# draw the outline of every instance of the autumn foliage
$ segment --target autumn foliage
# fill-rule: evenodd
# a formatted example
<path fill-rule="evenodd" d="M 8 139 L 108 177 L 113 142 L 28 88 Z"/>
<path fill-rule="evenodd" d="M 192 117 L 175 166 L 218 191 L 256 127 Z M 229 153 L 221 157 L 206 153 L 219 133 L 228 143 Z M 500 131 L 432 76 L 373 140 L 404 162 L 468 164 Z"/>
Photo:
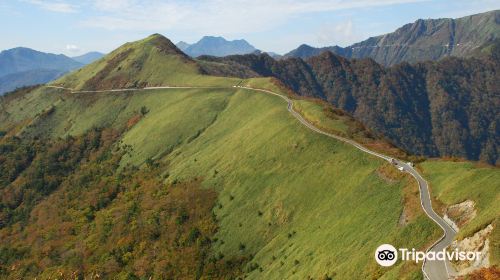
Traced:
<path fill-rule="evenodd" d="M 139 168 L 130 166 L 119 169 L 119 163 L 124 151 L 115 144 L 119 137 L 119 132 L 107 129 L 94 129 L 82 136 L 56 140 L 31 140 L 9 139 L 0 145 L 0 196 L 0 278 L 24 279 L 28 278 L 49 279 L 101 279 L 105 278 L 126 279 L 195 279 L 203 278 L 220 279 L 235 277 L 241 273 L 241 268 L 248 258 L 225 258 L 211 251 L 212 239 L 217 230 L 216 217 L 211 213 L 218 195 L 212 188 L 201 188 L 201 179 L 194 179 L 188 182 L 169 184 L 164 183 L 164 164 L 156 163 Z"/>

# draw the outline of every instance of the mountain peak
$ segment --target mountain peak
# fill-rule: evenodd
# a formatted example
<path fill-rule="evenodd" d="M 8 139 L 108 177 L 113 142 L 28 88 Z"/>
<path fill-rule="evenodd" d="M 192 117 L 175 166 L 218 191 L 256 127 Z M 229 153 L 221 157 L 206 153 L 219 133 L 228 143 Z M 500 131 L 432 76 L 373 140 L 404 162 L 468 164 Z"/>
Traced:
<path fill-rule="evenodd" d="M 200 41 L 203 40 L 220 40 L 227 41 L 226 39 L 220 36 L 203 36 Z"/>
<path fill-rule="evenodd" d="M 301 44 L 299 47 L 293 50 L 286 54 L 285 53 L 285 57 L 297 57 L 305 59 L 313 56 L 318 55 L 327 50 L 329 49 L 325 48 L 316 48 L 306 44 Z"/>
<path fill-rule="evenodd" d="M 297 48 L 313 48 L 313 47 L 307 44 L 302 44 Z"/>
<path fill-rule="evenodd" d="M 132 88 L 150 86 L 156 86 L 168 84 L 175 84 L 177 81 L 176 77 L 181 74 L 190 75 L 195 75 L 199 73 L 199 68 L 189 57 L 180 50 L 168 39 L 162 35 L 158 34 L 153 34 L 141 40 L 124 44 L 120 47 L 96 62 L 85 67 L 78 71 L 65 76 L 54 83 L 75 89 L 96 90 L 115 88 Z"/>
<path fill-rule="evenodd" d="M 180 50 L 184 51 L 191 45 L 188 43 L 183 41 L 179 41 L 176 45 Z"/>
<path fill-rule="evenodd" d="M 246 54 L 251 53 L 257 50 L 256 48 L 249 44 L 246 40 L 242 39 L 229 41 L 224 38 L 220 36 L 203 36 L 197 43 L 190 45 L 183 50 L 192 57 L 197 57 L 203 55 L 218 56 L 222 56 L 242 54 Z"/>
<path fill-rule="evenodd" d="M 161 39 L 164 40 L 162 39 L 166 39 L 169 40 L 166 37 L 161 34 L 157 33 L 154 33 L 144 39 L 147 40 Z"/>

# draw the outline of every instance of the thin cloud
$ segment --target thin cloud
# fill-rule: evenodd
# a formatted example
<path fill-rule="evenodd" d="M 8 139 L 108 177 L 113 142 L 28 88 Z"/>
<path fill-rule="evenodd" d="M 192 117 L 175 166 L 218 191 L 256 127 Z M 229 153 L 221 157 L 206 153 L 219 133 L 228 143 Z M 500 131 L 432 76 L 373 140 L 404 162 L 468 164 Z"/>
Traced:
<path fill-rule="evenodd" d="M 366 37 L 353 23 L 351 19 L 342 22 L 334 24 L 326 24 L 321 27 L 317 34 L 317 41 L 320 46 L 331 45 L 335 45 L 346 46 L 361 40 Z"/>
<path fill-rule="evenodd" d="M 66 46 L 66 50 L 73 53 L 81 51 L 79 50 L 81 49 L 77 46 L 73 44 L 69 44 L 67 45 Z"/>
<path fill-rule="evenodd" d="M 76 6 L 63 1 L 53 1 L 31 0 L 21 0 L 21 2 L 25 2 L 39 7 L 42 9 L 54 12 L 65 13 L 73 13 L 77 12 L 77 8 Z"/>
<path fill-rule="evenodd" d="M 227 1 L 217 0 L 195 1 L 170 1 L 148 0 L 143 1 L 131 0 L 102 0 L 92 2 L 92 9 L 98 12 L 100 16 L 94 16 L 80 22 L 81 26 L 114 30 L 138 30 L 142 31 L 159 30 L 174 30 L 191 31 L 199 33 L 210 33 L 215 30 L 222 35 L 230 35 L 246 33 L 253 33 L 268 30 L 285 23 L 302 14 L 350 9 L 354 8 L 382 6 L 425 1 L 427 0 L 360 0 L 356 1 L 340 0 L 276 0 L 272 1 L 266 0 L 239 0 Z"/>

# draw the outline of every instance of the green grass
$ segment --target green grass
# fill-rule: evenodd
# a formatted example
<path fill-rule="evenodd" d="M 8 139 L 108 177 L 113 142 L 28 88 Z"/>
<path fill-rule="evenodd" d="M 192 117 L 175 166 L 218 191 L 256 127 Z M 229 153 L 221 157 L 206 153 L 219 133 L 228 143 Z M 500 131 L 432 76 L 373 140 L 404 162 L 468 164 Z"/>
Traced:
<path fill-rule="evenodd" d="M 429 182 L 432 190 L 432 194 L 440 201 L 448 205 L 459 203 L 468 199 L 472 200 L 476 203 L 477 217 L 465 225 L 458 234 L 458 238 L 463 238 L 471 235 L 500 217 L 500 172 L 498 168 L 490 167 L 479 167 L 471 162 L 430 161 L 427 161 L 419 165 L 422 167 L 424 176 Z"/>
<path fill-rule="evenodd" d="M 218 250 L 227 256 L 239 254 L 240 243 L 245 246 L 245 252 L 255 255 L 253 262 L 260 265 L 264 271 L 255 270 L 248 275 L 252 279 L 303 278 L 335 273 L 341 279 L 364 278 L 369 276 L 376 267 L 372 258 L 373 249 L 382 242 L 388 242 L 403 246 L 422 247 L 434 233 L 435 228 L 431 222 L 425 219 L 419 219 L 406 227 L 398 228 L 397 222 L 401 209 L 401 190 L 405 181 L 389 185 L 374 173 L 382 161 L 368 156 L 349 146 L 326 137 L 312 133 L 296 121 L 286 110 L 286 104 L 279 98 L 247 91 L 240 91 L 230 98 L 226 108 L 219 114 L 216 122 L 206 129 L 202 135 L 186 145 L 182 145 L 165 159 L 171 163 L 170 180 L 190 178 L 201 175 L 207 187 L 215 186 L 220 193 L 219 198 L 220 207 L 215 210 L 220 223 Z M 413 231 L 413 239 L 406 236 Z"/>
<path fill-rule="evenodd" d="M 304 116 L 308 120 L 316 126 L 323 128 L 327 128 L 333 132 L 345 136 L 348 132 L 349 127 L 346 123 L 347 117 L 339 117 L 335 119 L 325 117 L 324 109 L 323 105 L 311 101 L 303 100 L 294 100 L 294 108 Z"/>
<path fill-rule="evenodd" d="M 276 79 L 268 77 L 261 77 L 257 78 L 253 78 L 247 79 L 242 81 L 240 85 L 259 89 L 264 89 L 268 90 L 285 95 L 287 94 L 286 89 L 285 91 L 283 87 L 278 86 L 277 82 L 278 82 Z"/>
<path fill-rule="evenodd" d="M 132 146 L 135 152 L 130 157 L 124 158 L 126 163 L 140 164 L 148 158 L 159 158 L 173 151 L 177 146 L 188 143 L 204 132 L 204 130 L 217 120 L 218 115 L 225 107 L 233 90 L 205 90 L 201 93 L 200 90 L 170 90 L 168 91 L 157 91 L 153 93 L 134 95 L 131 102 L 135 104 L 135 108 L 142 106 L 146 106 L 150 111 L 145 117 L 124 136 L 123 143 Z"/>
<path fill-rule="evenodd" d="M 421 213 L 415 220 L 405 226 L 397 226 L 402 207 L 402 189 L 407 183 L 406 178 L 389 184 L 377 175 L 377 170 L 383 162 L 348 145 L 312 132 L 303 126 L 286 111 L 286 103 L 280 98 L 255 91 L 225 89 L 158 90 L 137 92 L 64 94 L 54 89 L 45 102 L 41 93 L 29 93 L 24 100 L 16 101 L 9 118 L 19 120 L 51 107 L 55 108 L 52 114 L 37 118 L 36 125 L 24 130 L 27 134 L 57 137 L 80 134 L 94 126 L 103 126 L 121 128 L 145 106 L 150 111 L 123 135 L 122 144 L 131 146 L 130 155 L 124 158 L 123 164 L 130 163 L 140 165 L 149 158 L 165 160 L 169 167 L 164 171 L 170 181 L 201 177 L 206 188 L 214 187 L 219 193 L 218 206 L 214 209 L 219 225 L 214 253 L 221 253 L 228 257 L 243 254 L 255 256 L 248 268 L 255 264 L 262 267 L 248 272 L 249 279 L 304 279 L 308 276 L 318 278 L 326 274 L 335 275 L 337 279 L 364 279 L 388 273 L 385 279 L 393 279 L 420 274 L 418 265 L 404 271 L 402 262 L 391 269 L 383 269 L 376 265 L 372 255 L 375 248 L 382 243 L 391 243 L 397 246 L 423 248 L 439 235 L 437 227 Z M 30 112 L 13 118 L 17 107 L 30 107 Z M 266 86 L 266 80 L 250 80 L 256 85 Z"/>
<path fill-rule="evenodd" d="M 0 115 L 0 129 L 4 129 L 13 124 L 28 119 L 35 118 L 36 114 L 40 113 L 45 109 L 58 102 L 60 96 L 52 90 L 43 88 L 32 91 L 31 93 L 22 95 L 16 98 L 0 97 L 1 110 Z M 4 98 L 5 102 L 1 100 Z"/>

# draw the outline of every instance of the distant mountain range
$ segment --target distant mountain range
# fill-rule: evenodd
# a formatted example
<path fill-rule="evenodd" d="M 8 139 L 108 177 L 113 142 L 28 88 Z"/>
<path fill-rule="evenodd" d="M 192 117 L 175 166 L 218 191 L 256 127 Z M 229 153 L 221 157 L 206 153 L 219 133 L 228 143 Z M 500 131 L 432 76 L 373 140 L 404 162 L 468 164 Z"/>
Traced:
<path fill-rule="evenodd" d="M 0 52 L 0 76 L 20 72 L 39 69 L 43 69 L 67 71 L 83 66 L 84 65 L 62 54 L 58 55 L 41 52 L 27 48 L 20 47 Z"/>
<path fill-rule="evenodd" d="M 181 41 L 176 44 L 176 45 L 180 50 L 185 51 L 190 45 L 190 44 L 183 41 Z"/>
<path fill-rule="evenodd" d="M 388 34 L 372 37 L 347 47 L 333 46 L 319 48 L 304 44 L 282 56 L 274 53 L 267 53 L 276 59 L 295 57 L 303 59 L 319 55 L 326 51 L 348 58 L 371 58 L 384 66 L 388 66 L 403 62 L 414 63 L 429 60 L 436 60 L 449 56 L 466 57 L 471 55 L 478 48 L 500 37 L 500 10 L 487 12 L 455 19 L 450 18 L 418 20 L 413 23 L 407 24 Z M 221 37 L 206 36 L 194 44 L 190 44 L 183 41 L 178 42 L 176 46 L 191 57 L 198 57 L 204 55 L 219 57 L 254 53 L 258 54 L 260 51 L 244 40 L 229 41 Z"/>
<path fill-rule="evenodd" d="M 69 71 L 79 68 L 94 61 L 104 55 L 97 52 L 92 52 L 79 56 L 71 58 L 62 54 L 56 55 L 57 54 L 46 53 L 27 48 L 19 47 L 0 52 L 0 94 L 10 91 L 20 87 L 46 83 L 58 78 Z"/>
<path fill-rule="evenodd" d="M 267 53 L 275 59 L 281 59 L 294 57 L 304 59 L 319 55 L 324 52 L 328 51 L 346 58 L 371 58 L 382 65 L 389 66 L 403 62 L 414 63 L 429 60 L 436 60 L 448 56 L 467 57 L 475 54 L 479 47 L 500 38 L 500 10 L 468 16 L 456 19 L 434 19 L 420 20 L 403 26 L 392 33 L 373 37 L 345 48 L 336 46 L 317 48 L 304 44 L 282 56 L 274 53 Z M 103 57 L 103 53 L 93 52 L 71 58 L 64 55 L 45 53 L 26 48 L 15 48 L 0 52 L 0 94 L 14 89 L 18 87 L 48 82 L 57 78 L 67 72 L 93 62 Z M 258 54 L 263 53 L 244 40 L 236 40 L 230 41 L 221 37 L 205 36 L 193 45 L 182 41 L 176 44 L 177 48 L 191 57 L 209 56 L 222 57 L 231 55 Z"/>
<path fill-rule="evenodd" d="M 178 48 L 187 54 L 192 57 L 197 57 L 203 55 L 217 56 L 220 57 L 230 55 L 246 54 L 255 52 L 257 49 L 244 40 L 237 40 L 229 41 L 221 37 L 205 36 L 197 42 L 193 44 L 189 44 L 182 41 L 176 44 Z"/>
<path fill-rule="evenodd" d="M 500 10 L 487 12 L 455 19 L 450 18 L 418 20 L 414 23 L 406 24 L 392 33 L 369 38 L 363 41 L 344 48 L 337 46 L 317 48 L 306 45 L 302 45 L 286 54 L 284 57 L 295 57 L 306 58 L 317 55 L 325 51 L 329 51 L 347 58 L 363 58 L 370 57 L 379 63 L 387 66 L 396 64 L 404 61 L 411 63 L 428 60 L 436 60 L 448 56 L 466 57 L 479 47 L 500 37 Z"/>
<path fill-rule="evenodd" d="M 0 77 L 0 96 L 4 93 L 9 92 L 22 87 L 40 84 L 43 84 L 56 79 L 68 72 L 63 70 L 47 69 L 33 69 L 35 70 L 30 70 L 8 74 Z"/>

